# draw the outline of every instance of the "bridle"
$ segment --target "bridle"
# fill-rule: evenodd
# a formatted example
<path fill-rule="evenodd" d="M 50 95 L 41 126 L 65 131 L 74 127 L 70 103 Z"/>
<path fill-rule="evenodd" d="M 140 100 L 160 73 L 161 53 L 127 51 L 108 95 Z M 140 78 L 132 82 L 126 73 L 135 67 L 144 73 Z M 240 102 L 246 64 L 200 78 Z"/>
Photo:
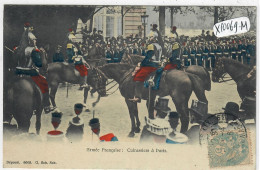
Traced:
<path fill-rule="evenodd" d="M 234 77 L 230 79 L 226 80 L 224 80 L 224 78 L 226 75 L 224 69 L 225 71 L 224 66 L 224 64 L 222 60 L 223 59 L 219 59 L 216 63 L 216 67 L 217 66 L 213 71 L 218 79 L 222 79 L 223 80 L 219 83 L 230 81 L 232 80 L 236 80 L 240 79 L 247 74 L 249 73 L 244 73 L 240 74 L 234 78 Z"/>

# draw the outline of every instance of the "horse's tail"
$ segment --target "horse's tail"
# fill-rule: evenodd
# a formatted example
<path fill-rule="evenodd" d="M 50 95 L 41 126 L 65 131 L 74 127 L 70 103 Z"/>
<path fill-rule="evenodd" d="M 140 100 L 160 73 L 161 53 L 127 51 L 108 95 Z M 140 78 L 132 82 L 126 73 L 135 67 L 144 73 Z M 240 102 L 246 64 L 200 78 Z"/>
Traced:
<path fill-rule="evenodd" d="M 210 91 L 211 89 L 211 81 L 209 72 L 203 67 L 204 70 L 206 74 L 206 78 L 204 82 L 204 84 L 205 90 Z"/>
<path fill-rule="evenodd" d="M 5 91 L 4 92 L 4 103 L 3 108 L 4 106 L 3 117 L 3 121 L 5 121 L 10 122 L 13 116 L 13 110 L 14 112 L 13 108 L 14 108 L 13 106 L 14 102 L 13 104 L 14 95 L 13 88 L 9 88 Z"/>
<path fill-rule="evenodd" d="M 192 87 L 195 94 L 198 99 L 198 100 L 203 102 L 208 103 L 208 102 L 205 95 L 205 91 L 206 89 L 204 87 L 204 83 L 202 79 L 198 76 L 191 73 L 186 72 L 188 73 L 187 74 L 190 79 L 192 83 Z"/>

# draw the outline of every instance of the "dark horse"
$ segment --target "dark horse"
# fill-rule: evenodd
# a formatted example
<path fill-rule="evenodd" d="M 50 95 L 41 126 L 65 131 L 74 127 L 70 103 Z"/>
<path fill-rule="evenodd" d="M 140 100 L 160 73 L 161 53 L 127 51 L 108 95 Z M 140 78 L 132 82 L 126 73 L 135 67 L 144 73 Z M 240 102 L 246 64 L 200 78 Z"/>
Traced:
<path fill-rule="evenodd" d="M 245 96 L 255 96 L 256 85 L 256 81 L 255 76 L 251 76 L 253 77 L 250 79 L 247 78 L 247 74 L 249 73 L 251 69 L 250 67 L 239 62 L 235 60 L 226 58 L 219 58 L 216 60 L 216 64 L 214 70 L 213 68 L 212 77 L 212 81 L 215 82 L 219 82 L 220 78 L 222 78 L 222 77 L 224 73 L 228 73 L 235 82 L 236 82 L 237 86 L 237 90 L 239 95 L 241 99 L 244 99 Z"/>
<path fill-rule="evenodd" d="M 58 89 L 59 83 L 66 82 L 74 84 L 78 84 L 80 83 L 82 78 L 79 73 L 75 68 L 73 64 L 69 64 L 64 62 L 62 63 L 52 63 L 48 65 L 48 74 L 47 78 L 50 90 L 50 98 L 53 106 L 55 107 L 56 105 L 55 100 L 55 96 Z M 98 92 L 100 96 L 105 96 L 106 94 L 106 79 L 103 74 L 94 67 L 90 67 L 89 69 L 88 67 L 88 78 L 87 83 L 91 86 Z M 85 104 L 87 99 L 89 88 L 84 88 L 84 102 Z"/>
<path fill-rule="evenodd" d="M 38 135 L 40 133 L 41 123 L 41 116 L 43 109 L 43 96 L 41 91 L 35 83 L 30 76 L 16 76 L 14 67 L 9 69 L 11 70 L 4 73 L 9 77 L 5 79 L 4 85 L 7 89 L 4 93 L 4 121 L 10 122 L 13 116 L 16 121 L 18 126 L 19 132 L 28 132 L 30 125 L 30 120 L 32 116 L 34 111 L 36 116 L 36 131 Z M 47 54 L 43 48 L 40 48 L 40 54 L 42 61 L 43 67 L 39 71 L 44 73 L 46 68 L 47 58 Z"/>
<path fill-rule="evenodd" d="M 203 85 L 203 80 L 196 75 L 182 71 L 176 70 L 168 70 L 170 71 L 165 71 L 161 78 L 160 89 L 153 92 L 161 97 L 170 95 L 176 107 L 177 111 L 181 116 L 181 132 L 184 133 L 187 131 L 189 123 L 188 104 L 189 99 L 193 90 L 200 101 L 208 102 L 205 95 L 205 89 Z M 128 100 L 134 98 L 134 93 L 135 83 L 131 74 L 136 66 L 121 63 L 115 64 L 114 63 L 105 65 L 99 68 L 107 77 L 113 79 L 118 83 L 121 94 L 125 99 L 126 104 L 127 104 L 131 120 L 132 128 L 128 136 L 132 138 L 135 134 L 140 132 L 140 120 L 139 122 L 137 103 Z M 143 88 L 142 96 L 144 100 L 147 100 L 146 104 L 149 110 L 149 117 L 152 117 L 153 113 L 153 107 L 148 107 L 154 105 L 155 95 L 149 95 L 148 88 Z"/>
<path fill-rule="evenodd" d="M 101 66 L 105 64 L 106 64 L 106 58 L 104 57 L 104 53 L 105 53 L 103 49 L 103 47 L 102 49 L 99 45 L 95 45 L 90 49 L 89 49 L 87 58 L 85 59 L 88 63 L 90 65 L 95 67 L 97 66 Z"/>

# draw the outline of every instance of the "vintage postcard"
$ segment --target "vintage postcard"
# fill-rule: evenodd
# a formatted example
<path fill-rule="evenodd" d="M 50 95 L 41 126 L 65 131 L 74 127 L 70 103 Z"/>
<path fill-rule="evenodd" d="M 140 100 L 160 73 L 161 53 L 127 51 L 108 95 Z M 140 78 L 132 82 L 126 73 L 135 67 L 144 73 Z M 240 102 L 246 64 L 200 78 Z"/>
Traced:
<path fill-rule="evenodd" d="M 63 2 L 46 4 L 28 3 L 3 3 L 3 58 L 2 62 L 3 82 L 3 168 L 48 169 L 196 169 L 244 169 L 252 170 L 256 168 L 256 129 L 258 122 L 256 102 L 257 90 L 256 86 L 258 43 L 258 11 L 257 1 L 248 2 L 232 1 L 228 3 L 212 1 L 192 3 L 184 2 L 151 4 L 146 1 L 130 5 L 125 2 L 120 4 L 98 1 L 73 4 Z"/>

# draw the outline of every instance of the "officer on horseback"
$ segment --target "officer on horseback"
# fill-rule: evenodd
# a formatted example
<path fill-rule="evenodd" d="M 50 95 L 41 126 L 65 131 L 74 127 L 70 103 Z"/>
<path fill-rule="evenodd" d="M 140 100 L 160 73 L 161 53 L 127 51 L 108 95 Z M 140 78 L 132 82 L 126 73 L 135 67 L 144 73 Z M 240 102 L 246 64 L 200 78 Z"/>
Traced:
<path fill-rule="evenodd" d="M 45 77 L 44 77 L 38 72 L 38 68 L 43 67 L 42 58 L 40 54 L 45 51 L 42 48 L 41 51 L 37 48 L 36 41 L 37 38 L 35 36 L 32 32 L 33 31 L 33 27 L 28 23 L 26 23 L 25 26 L 25 31 L 23 34 L 22 39 L 20 45 L 21 46 L 20 50 L 22 50 L 18 54 L 22 55 L 18 57 L 24 57 L 25 59 L 23 63 L 24 63 L 22 66 L 20 62 L 17 68 L 17 73 L 19 74 L 23 74 L 23 70 L 29 70 L 30 73 L 28 73 L 41 90 L 43 97 L 43 104 L 45 113 L 49 113 L 49 112 L 54 110 L 56 108 L 51 108 L 49 98 L 48 83 Z"/>
<path fill-rule="evenodd" d="M 75 68 L 80 72 L 81 77 L 83 77 L 83 83 L 81 83 L 80 88 L 89 88 L 88 83 L 87 85 L 87 80 L 88 72 L 86 66 L 85 67 L 86 62 L 81 54 L 80 50 L 79 52 L 78 50 L 78 54 L 72 57 L 72 61 L 73 60 L 75 64 Z"/>
<path fill-rule="evenodd" d="M 134 98 L 128 100 L 135 102 L 140 102 L 142 97 L 142 87 L 144 86 L 144 82 L 147 76 L 151 73 L 157 70 L 161 64 L 162 49 L 160 45 L 157 42 L 158 33 L 152 30 L 149 34 L 149 40 L 150 44 L 147 46 L 147 50 L 145 58 L 141 63 L 141 67 L 139 71 L 138 70 L 136 74 L 134 77 L 134 81 L 136 82 Z"/>

